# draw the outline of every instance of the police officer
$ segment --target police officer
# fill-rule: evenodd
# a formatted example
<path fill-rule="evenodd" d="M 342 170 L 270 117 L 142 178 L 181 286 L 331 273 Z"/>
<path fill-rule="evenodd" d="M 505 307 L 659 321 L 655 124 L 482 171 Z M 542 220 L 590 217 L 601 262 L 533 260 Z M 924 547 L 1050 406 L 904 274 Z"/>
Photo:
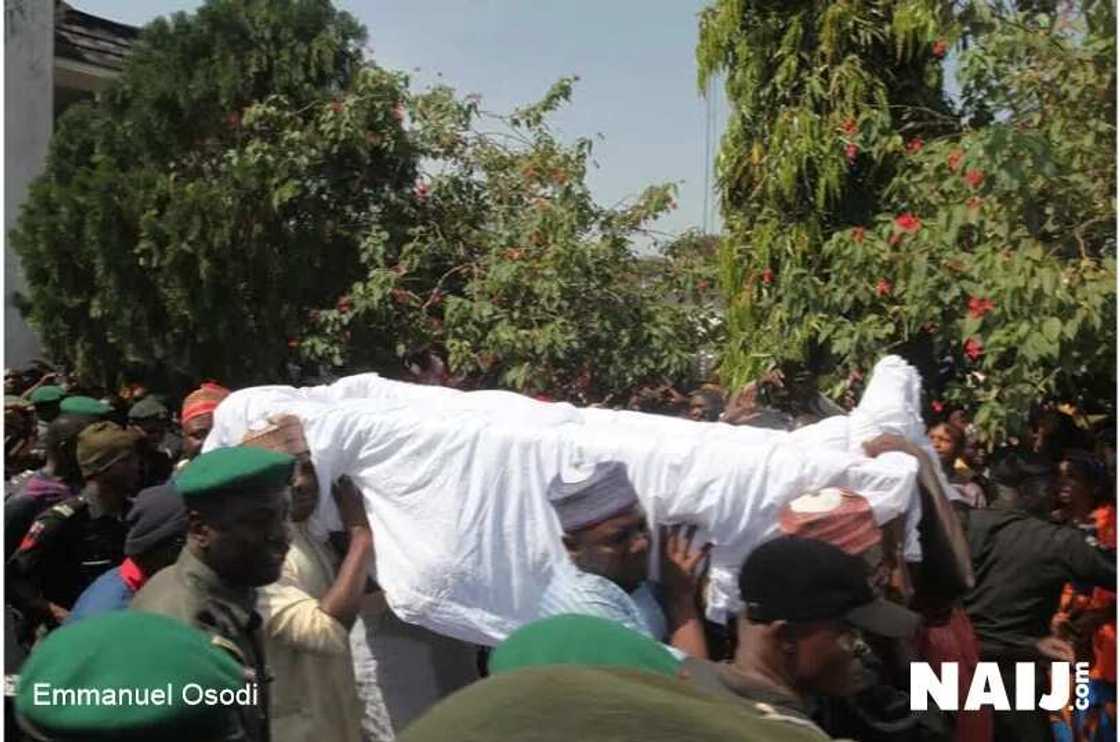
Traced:
<path fill-rule="evenodd" d="M 22 638 L 27 643 L 39 627 L 51 628 L 65 619 L 71 606 L 84 589 L 102 573 L 121 562 L 127 529 L 124 518 L 130 500 L 139 490 L 140 466 L 136 451 L 137 435 L 110 422 L 98 422 L 86 427 L 78 436 L 77 459 L 85 485 L 82 492 L 51 507 L 36 518 L 7 564 L 11 601 L 24 619 Z"/>
<path fill-rule="evenodd" d="M 256 704 L 239 707 L 242 731 L 249 740 L 269 740 L 269 681 L 262 644 L 260 615 L 256 612 L 257 588 L 278 580 L 290 544 L 287 525 L 290 509 L 290 486 L 296 460 L 289 455 L 257 448 L 237 447 L 213 451 L 193 459 L 175 479 L 187 509 L 188 541 L 175 564 L 159 572 L 136 594 L 131 609 L 168 615 L 202 630 L 253 673 L 259 690 Z"/>

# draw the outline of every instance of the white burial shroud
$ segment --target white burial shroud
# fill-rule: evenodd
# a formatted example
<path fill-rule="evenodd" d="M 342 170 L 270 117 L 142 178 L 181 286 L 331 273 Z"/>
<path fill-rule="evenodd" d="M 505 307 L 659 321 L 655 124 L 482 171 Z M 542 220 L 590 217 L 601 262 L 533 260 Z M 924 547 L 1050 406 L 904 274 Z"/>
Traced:
<path fill-rule="evenodd" d="M 346 473 L 361 488 L 374 535 L 377 577 L 394 612 L 404 620 L 465 641 L 491 645 L 539 615 L 538 601 L 557 565 L 566 565 L 559 524 L 546 495 L 547 485 L 563 467 L 606 460 L 624 461 L 653 526 L 678 522 L 699 524 L 698 538 L 714 542 L 707 600 L 709 618 L 720 621 L 740 606 L 736 570 L 756 545 L 778 534 L 778 510 L 801 494 L 828 486 L 845 486 L 867 497 L 879 524 L 905 517 L 908 559 L 920 558 L 915 528 L 920 516 L 916 459 L 898 452 L 867 459 L 860 444 L 884 432 L 900 434 L 930 450 L 920 415 L 920 380 L 915 369 L 891 355 L 877 363 L 860 404 L 852 413 L 788 432 L 540 402 L 518 394 L 496 391 L 466 392 L 387 380 L 372 373 L 348 377 L 330 385 L 305 388 L 274 386 L 235 391 L 216 409 L 215 424 L 203 450 L 235 445 L 269 414 L 290 413 L 302 418 L 323 494 L 312 521 L 319 534 L 341 526 L 328 484 Z"/>

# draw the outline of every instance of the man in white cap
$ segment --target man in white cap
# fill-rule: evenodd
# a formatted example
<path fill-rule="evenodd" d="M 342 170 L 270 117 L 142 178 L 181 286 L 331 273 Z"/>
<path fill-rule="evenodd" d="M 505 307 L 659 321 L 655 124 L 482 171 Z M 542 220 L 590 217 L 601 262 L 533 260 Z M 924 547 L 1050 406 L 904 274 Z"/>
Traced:
<path fill-rule="evenodd" d="M 697 528 L 676 526 L 662 532 L 660 602 L 648 584 L 649 528 L 635 490 L 621 462 L 602 462 L 569 475 L 557 475 L 549 485 L 549 497 L 559 517 L 565 545 L 575 569 L 557 569 L 541 601 L 543 615 L 578 614 L 602 617 L 669 644 L 682 654 L 704 658 L 708 655 L 698 597 L 701 575 L 711 544 L 695 550 L 691 546 Z"/>

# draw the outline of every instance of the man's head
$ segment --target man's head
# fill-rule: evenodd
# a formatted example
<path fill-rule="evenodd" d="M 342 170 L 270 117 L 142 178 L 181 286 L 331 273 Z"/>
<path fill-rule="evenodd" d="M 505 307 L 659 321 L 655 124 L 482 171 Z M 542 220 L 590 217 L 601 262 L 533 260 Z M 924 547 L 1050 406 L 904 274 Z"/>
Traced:
<path fill-rule="evenodd" d="M 122 428 L 114 423 L 103 421 L 87 425 L 78 436 L 76 451 L 78 464 L 85 482 L 96 484 L 98 493 L 104 504 L 114 511 L 124 506 L 125 500 L 138 492 L 141 482 L 141 468 L 137 450 L 138 434 Z"/>
<path fill-rule="evenodd" d="M 172 482 L 142 490 L 137 496 L 126 518 L 129 526 L 124 549 L 124 554 L 138 564 L 146 575 L 150 576 L 174 562 L 186 541 L 187 513 L 184 500 Z"/>
<path fill-rule="evenodd" d="M 188 542 L 193 551 L 228 584 L 243 587 L 265 586 L 278 579 L 290 542 L 288 523 L 291 508 L 289 488 L 295 462 L 292 456 L 262 449 L 239 446 L 217 450 L 198 456 L 182 472 L 175 481 L 187 507 L 188 527 Z"/>
<path fill-rule="evenodd" d="M 128 414 L 129 426 L 141 434 L 147 447 L 154 450 L 160 443 L 168 428 L 169 422 L 169 413 L 166 407 L 154 398 L 149 396 L 139 401 L 130 408 Z"/>
<path fill-rule="evenodd" d="M 43 422 L 52 422 L 60 413 L 61 400 L 66 396 L 64 391 L 61 387 L 53 385 L 43 385 L 33 391 L 29 398 L 35 409 L 36 416 Z"/>
<path fill-rule="evenodd" d="M 996 507 L 1021 510 L 1037 517 L 1047 518 L 1053 508 L 1053 498 L 1056 469 L 1052 462 L 1042 455 L 1009 449 L 998 454 L 990 469 L 990 478 L 997 492 Z"/>
<path fill-rule="evenodd" d="M 649 529 L 634 489 L 626 473 L 624 465 L 618 462 L 604 462 L 555 477 L 549 486 L 549 497 L 558 514 L 563 532 L 564 544 L 576 566 L 581 570 L 607 578 L 627 591 L 635 590 L 648 576 Z"/>
<path fill-rule="evenodd" d="M 692 420 L 714 422 L 718 420 L 724 406 L 723 397 L 717 391 L 710 389 L 702 389 L 693 393 L 689 399 L 688 417 Z"/>
<path fill-rule="evenodd" d="M 270 417 L 267 426 L 262 429 L 250 431 L 242 441 L 242 445 L 270 450 L 287 454 L 297 459 L 292 486 L 292 507 L 291 518 L 293 522 L 305 522 L 314 512 L 319 502 L 320 490 L 317 474 L 303 430 L 302 422 L 294 415 L 284 414 Z"/>
<path fill-rule="evenodd" d="M 87 427 L 98 421 L 94 418 L 76 415 L 60 415 L 48 425 L 44 440 L 46 458 L 53 468 L 55 475 L 72 484 L 80 486 L 83 480 L 83 476 L 77 460 L 77 443 L 79 434 Z"/>
<path fill-rule="evenodd" d="M 857 657 L 866 649 L 860 638 L 860 630 L 900 639 L 912 635 L 918 624 L 917 615 L 875 596 L 869 582 L 865 562 L 826 542 L 784 535 L 753 550 L 740 571 L 739 587 L 747 608 L 739 621 L 741 646 L 747 647 L 773 671 L 781 673 L 795 690 L 802 693 L 810 691 L 833 696 L 851 695 L 861 689 L 862 669 Z"/>
<path fill-rule="evenodd" d="M 213 412 L 217 407 L 230 393 L 228 389 L 212 383 L 204 383 L 201 387 L 190 394 L 184 399 L 181 411 L 180 422 L 183 433 L 183 460 L 193 460 L 201 451 L 203 445 L 213 426 Z"/>

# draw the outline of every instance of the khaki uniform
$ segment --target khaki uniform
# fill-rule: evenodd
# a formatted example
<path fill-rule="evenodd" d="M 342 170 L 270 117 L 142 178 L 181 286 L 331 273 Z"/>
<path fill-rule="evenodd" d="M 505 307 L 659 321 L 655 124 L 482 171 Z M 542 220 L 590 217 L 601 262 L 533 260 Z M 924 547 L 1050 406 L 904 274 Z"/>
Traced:
<path fill-rule="evenodd" d="M 245 740 L 270 741 L 268 708 L 269 704 L 268 685 L 271 679 L 266 667 L 261 635 L 261 618 L 255 609 L 257 594 L 254 588 L 234 588 L 224 583 L 214 571 L 195 556 L 189 546 L 183 549 L 176 563 L 158 573 L 137 593 L 131 605 L 131 609 L 170 616 L 211 635 L 213 643 L 229 652 L 252 674 L 258 690 L 256 706 L 243 706 L 240 713 Z"/>
<path fill-rule="evenodd" d="M 816 742 L 830 739 L 814 725 L 778 711 L 768 705 L 740 703 L 705 692 L 684 679 L 628 669 L 566 665 L 553 665 L 519 669 L 480 680 L 446 699 L 404 730 L 397 742 L 491 742 L 495 740 L 533 740 L 537 742 L 563 742 L 605 740 L 641 740 L 645 742 Z"/>

